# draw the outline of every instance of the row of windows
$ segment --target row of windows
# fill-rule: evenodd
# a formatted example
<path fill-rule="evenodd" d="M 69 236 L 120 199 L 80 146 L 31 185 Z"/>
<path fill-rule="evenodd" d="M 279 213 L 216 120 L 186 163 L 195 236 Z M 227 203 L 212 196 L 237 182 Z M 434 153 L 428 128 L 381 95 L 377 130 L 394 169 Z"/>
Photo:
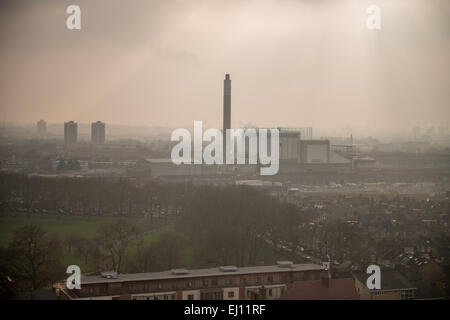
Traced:
<path fill-rule="evenodd" d="M 216 279 L 212 279 L 211 281 L 207 280 L 203 280 L 202 282 L 202 286 L 205 287 L 209 287 L 210 285 L 213 287 L 217 287 L 218 285 L 218 280 Z M 236 285 L 237 283 L 231 278 L 225 280 L 225 285 L 228 286 Z M 128 285 L 127 291 L 131 293 L 138 289 L 138 288 L 133 285 Z M 239 280 L 239 284 L 244 285 L 248 284 L 247 279 L 245 278 L 240 278 Z M 260 284 L 264 281 L 263 277 L 256 277 L 255 282 L 256 284 Z M 193 283 L 192 281 L 188 281 L 185 285 L 186 288 L 191 288 L 193 287 Z M 272 283 L 273 281 L 273 277 L 268 275 L 267 279 L 267 283 Z M 148 284 L 144 284 L 142 291 L 147 291 L 149 290 L 149 286 Z M 157 289 L 161 289 L 163 288 L 162 283 L 158 283 L 156 286 Z M 177 289 L 177 284 L 173 282 L 172 289 Z M 286 281 L 286 276 L 282 276 L 282 281 Z"/>
<path fill-rule="evenodd" d="M 402 299 L 412 299 L 413 297 L 413 291 L 411 290 L 403 290 L 402 292 L 401 290 L 401 295 Z M 389 292 L 384 291 L 375 291 L 373 294 L 376 296 L 384 295 L 385 294 Z M 358 287 L 358 291 L 359 293 L 359 289 Z"/>
<path fill-rule="evenodd" d="M 404 299 L 413 299 L 414 295 L 414 294 L 413 290 L 405 290 L 401 292 L 401 298 Z"/>
<path fill-rule="evenodd" d="M 247 285 L 256 285 L 274 282 L 273 276 L 261 276 L 253 278 L 249 282 L 247 278 L 229 278 L 219 284 L 217 279 L 207 279 L 203 280 L 201 285 L 205 288 L 210 287 L 234 286 L 238 285 L 242 286 Z M 163 283 L 159 282 L 160 283 L 152 284 L 146 283 L 142 285 L 137 285 L 129 284 L 126 288 L 128 293 L 144 292 L 148 292 L 152 290 L 163 290 Z M 186 288 L 193 288 L 195 284 L 191 281 L 188 281 L 183 284 L 172 282 L 171 290 L 181 289 Z M 107 295 L 107 286 L 102 286 L 104 287 L 99 287 L 98 295 Z M 94 288 L 90 286 L 87 290 L 89 295 L 94 295 Z M 281 275 L 281 282 L 285 283 L 287 280 L 287 275 Z M 164 289 L 169 289 L 165 284 Z"/>
<path fill-rule="evenodd" d="M 223 291 L 218 291 L 216 292 L 201 292 L 200 295 L 200 299 L 203 300 L 223 300 Z M 191 298 L 189 297 L 194 295 L 189 295 L 188 297 L 188 301 L 189 299 Z"/>
<path fill-rule="evenodd" d="M 201 292 L 200 295 L 200 299 L 203 300 L 223 300 L 223 291 L 217 291 L 215 292 Z M 227 297 L 230 298 L 230 299 L 235 297 L 235 293 L 234 291 L 231 291 L 227 292 Z M 192 300 L 194 299 L 194 295 L 193 294 L 189 294 L 187 298 L 188 300 Z"/>
<path fill-rule="evenodd" d="M 134 297 L 131 299 L 136 300 L 175 300 L 175 295 L 164 295 L 162 296 L 140 296 Z"/>
<path fill-rule="evenodd" d="M 245 293 L 245 297 L 247 298 L 251 297 L 251 293 L 255 291 L 255 289 L 249 288 L 248 288 Z M 269 288 L 267 291 L 268 298 L 269 297 L 273 297 L 275 293 L 274 289 L 275 290 L 279 289 L 278 288 L 276 289 Z M 284 288 L 279 288 L 280 296 L 281 294 L 282 296 L 285 290 Z"/>

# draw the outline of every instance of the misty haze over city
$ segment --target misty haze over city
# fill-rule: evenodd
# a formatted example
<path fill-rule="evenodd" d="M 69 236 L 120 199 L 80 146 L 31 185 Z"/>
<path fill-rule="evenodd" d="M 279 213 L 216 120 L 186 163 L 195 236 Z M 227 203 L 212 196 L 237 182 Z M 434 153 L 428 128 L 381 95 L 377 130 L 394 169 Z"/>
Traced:
<path fill-rule="evenodd" d="M 2 1 L 0 32 L 2 39 L 0 89 L 2 122 L 33 123 L 42 117 L 49 123 L 60 123 L 70 120 L 86 123 L 101 120 L 111 124 L 182 127 L 192 126 L 193 120 L 202 120 L 207 126 L 218 127 L 221 122 L 221 82 L 224 72 L 233 75 L 233 128 L 250 124 L 261 126 L 312 126 L 320 136 L 338 135 L 383 136 L 390 134 L 410 134 L 413 127 L 420 126 L 425 130 L 432 126 L 448 128 L 450 116 L 449 71 L 449 3 L 445 0 L 428 2 L 420 0 L 377 1 L 383 8 L 382 32 L 367 32 L 365 9 L 372 1 L 359 0 L 329 1 L 294 0 L 232 1 L 200 1 L 133 1 L 125 6 L 119 1 L 76 1 L 84 8 L 82 29 L 78 32 L 66 32 L 61 14 L 71 1 Z"/>
<path fill-rule="evenodd" d="M 1 0 L 0 9 L 0 300 L 146 300 L 153 312 L 160 308 L 168 318 L 205 316 L 211 318 L 279 317 L 280 311 L 304 311 L 302 300 L 448 300 L 450 296 L 450 8 L 449 0 L 82 0 Z M 328 309 L 323 301 L 319 311 L 339 312 L 337 304 Z M 168 307 L 155 300 L 185 300 Z M 298 300 L 289 305 L 282 300 Z"/>

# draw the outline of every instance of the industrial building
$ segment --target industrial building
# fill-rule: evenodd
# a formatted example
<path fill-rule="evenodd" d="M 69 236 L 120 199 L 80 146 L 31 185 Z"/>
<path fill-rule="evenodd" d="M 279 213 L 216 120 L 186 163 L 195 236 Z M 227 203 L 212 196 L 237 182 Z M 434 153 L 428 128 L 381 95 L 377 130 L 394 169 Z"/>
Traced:
<path fill-rule="evenodd" d="M 289 127 L 279 128 L 279 151 L 279 175 L 296 174 L 315 172 L 348 172 L 354 169 L 362 169 L 373 168 L 376 164 L 375 160 L 367 158 L 354 159 L 352 152 L 341 152 L 338 150 L 333 150 L 329 140 L 316 140 L 312 139 L 312 127 L 301 127 L 295 128 Z M 248 164 L 249 154 L 248 144 L 246 144 L 246 164 L 234 165 L 202 165 L 186 164 L 176 165 L 169 159 L 145 159 L 149 165 L 150 174 L 155 177 L 170 176 L 187 176 L 234 175 L 238 176 L 243 175 L 258 175 L 261 165 Z M 226 74 L 224 79 L 223 98 L 223 132 L 231 128 L 231 82 L 230 75 Z M 270 146 L 270 138 L 268 138 L 268 152 L 271 153 Z M 225 146 L 226 136 L 224 133 L 224 153 L 225 155 Z M 353 146 L 345 146 L 351 150 Z M 258 132 L 259 128 L 253 128 Z"/>

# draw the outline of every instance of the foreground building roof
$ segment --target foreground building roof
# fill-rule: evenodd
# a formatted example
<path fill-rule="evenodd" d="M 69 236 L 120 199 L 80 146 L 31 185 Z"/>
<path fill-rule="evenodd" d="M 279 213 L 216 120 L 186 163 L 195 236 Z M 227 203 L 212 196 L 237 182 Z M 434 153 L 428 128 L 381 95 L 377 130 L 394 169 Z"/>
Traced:
<path fill-rule="evenodd" d="M 329 279 L 328 285 L 322 280 L 324 279 L 303 281 L 296 282 L 288 286 L 288 288 L 280 300 L 359 300 L 359 297 L 356 291 L 353 278 L 340 278 L 338 279 Z"/>

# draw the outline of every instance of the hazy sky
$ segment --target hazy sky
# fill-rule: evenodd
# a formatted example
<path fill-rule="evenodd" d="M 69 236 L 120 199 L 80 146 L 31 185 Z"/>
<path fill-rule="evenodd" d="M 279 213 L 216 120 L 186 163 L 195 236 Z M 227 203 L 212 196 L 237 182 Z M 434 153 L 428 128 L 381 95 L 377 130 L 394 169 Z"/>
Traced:
<path fill-rule="evenodd" d="M 309 126 L 333 129 L 346 128 L 367 133 L 398 130 L 409 130 L 416 125 L 450 126 L 450 0 L 440 0 L 158 0 L 70 0 L 0 0 L 0 108 L 2 121 L 33 122 L 42 118 L 50 122 L 76 121 L 87 122 L 99 120 L 117 124 L 188 126 L 195 120 L 202 120 L 209 126 L 222 127 L 222 89 L 224 74 L 230 72 L 232 81 L 232 125 L 236 127 L 250 122 L 262 126 Z M 366 28 L 366 9 L 371 4 L 379 5 L 382 11 L 382 30 L 371 31 Z M 66 29 L 66 7 L 71 4 L 80 5 L 82 12 L 82 30 Z"/>

